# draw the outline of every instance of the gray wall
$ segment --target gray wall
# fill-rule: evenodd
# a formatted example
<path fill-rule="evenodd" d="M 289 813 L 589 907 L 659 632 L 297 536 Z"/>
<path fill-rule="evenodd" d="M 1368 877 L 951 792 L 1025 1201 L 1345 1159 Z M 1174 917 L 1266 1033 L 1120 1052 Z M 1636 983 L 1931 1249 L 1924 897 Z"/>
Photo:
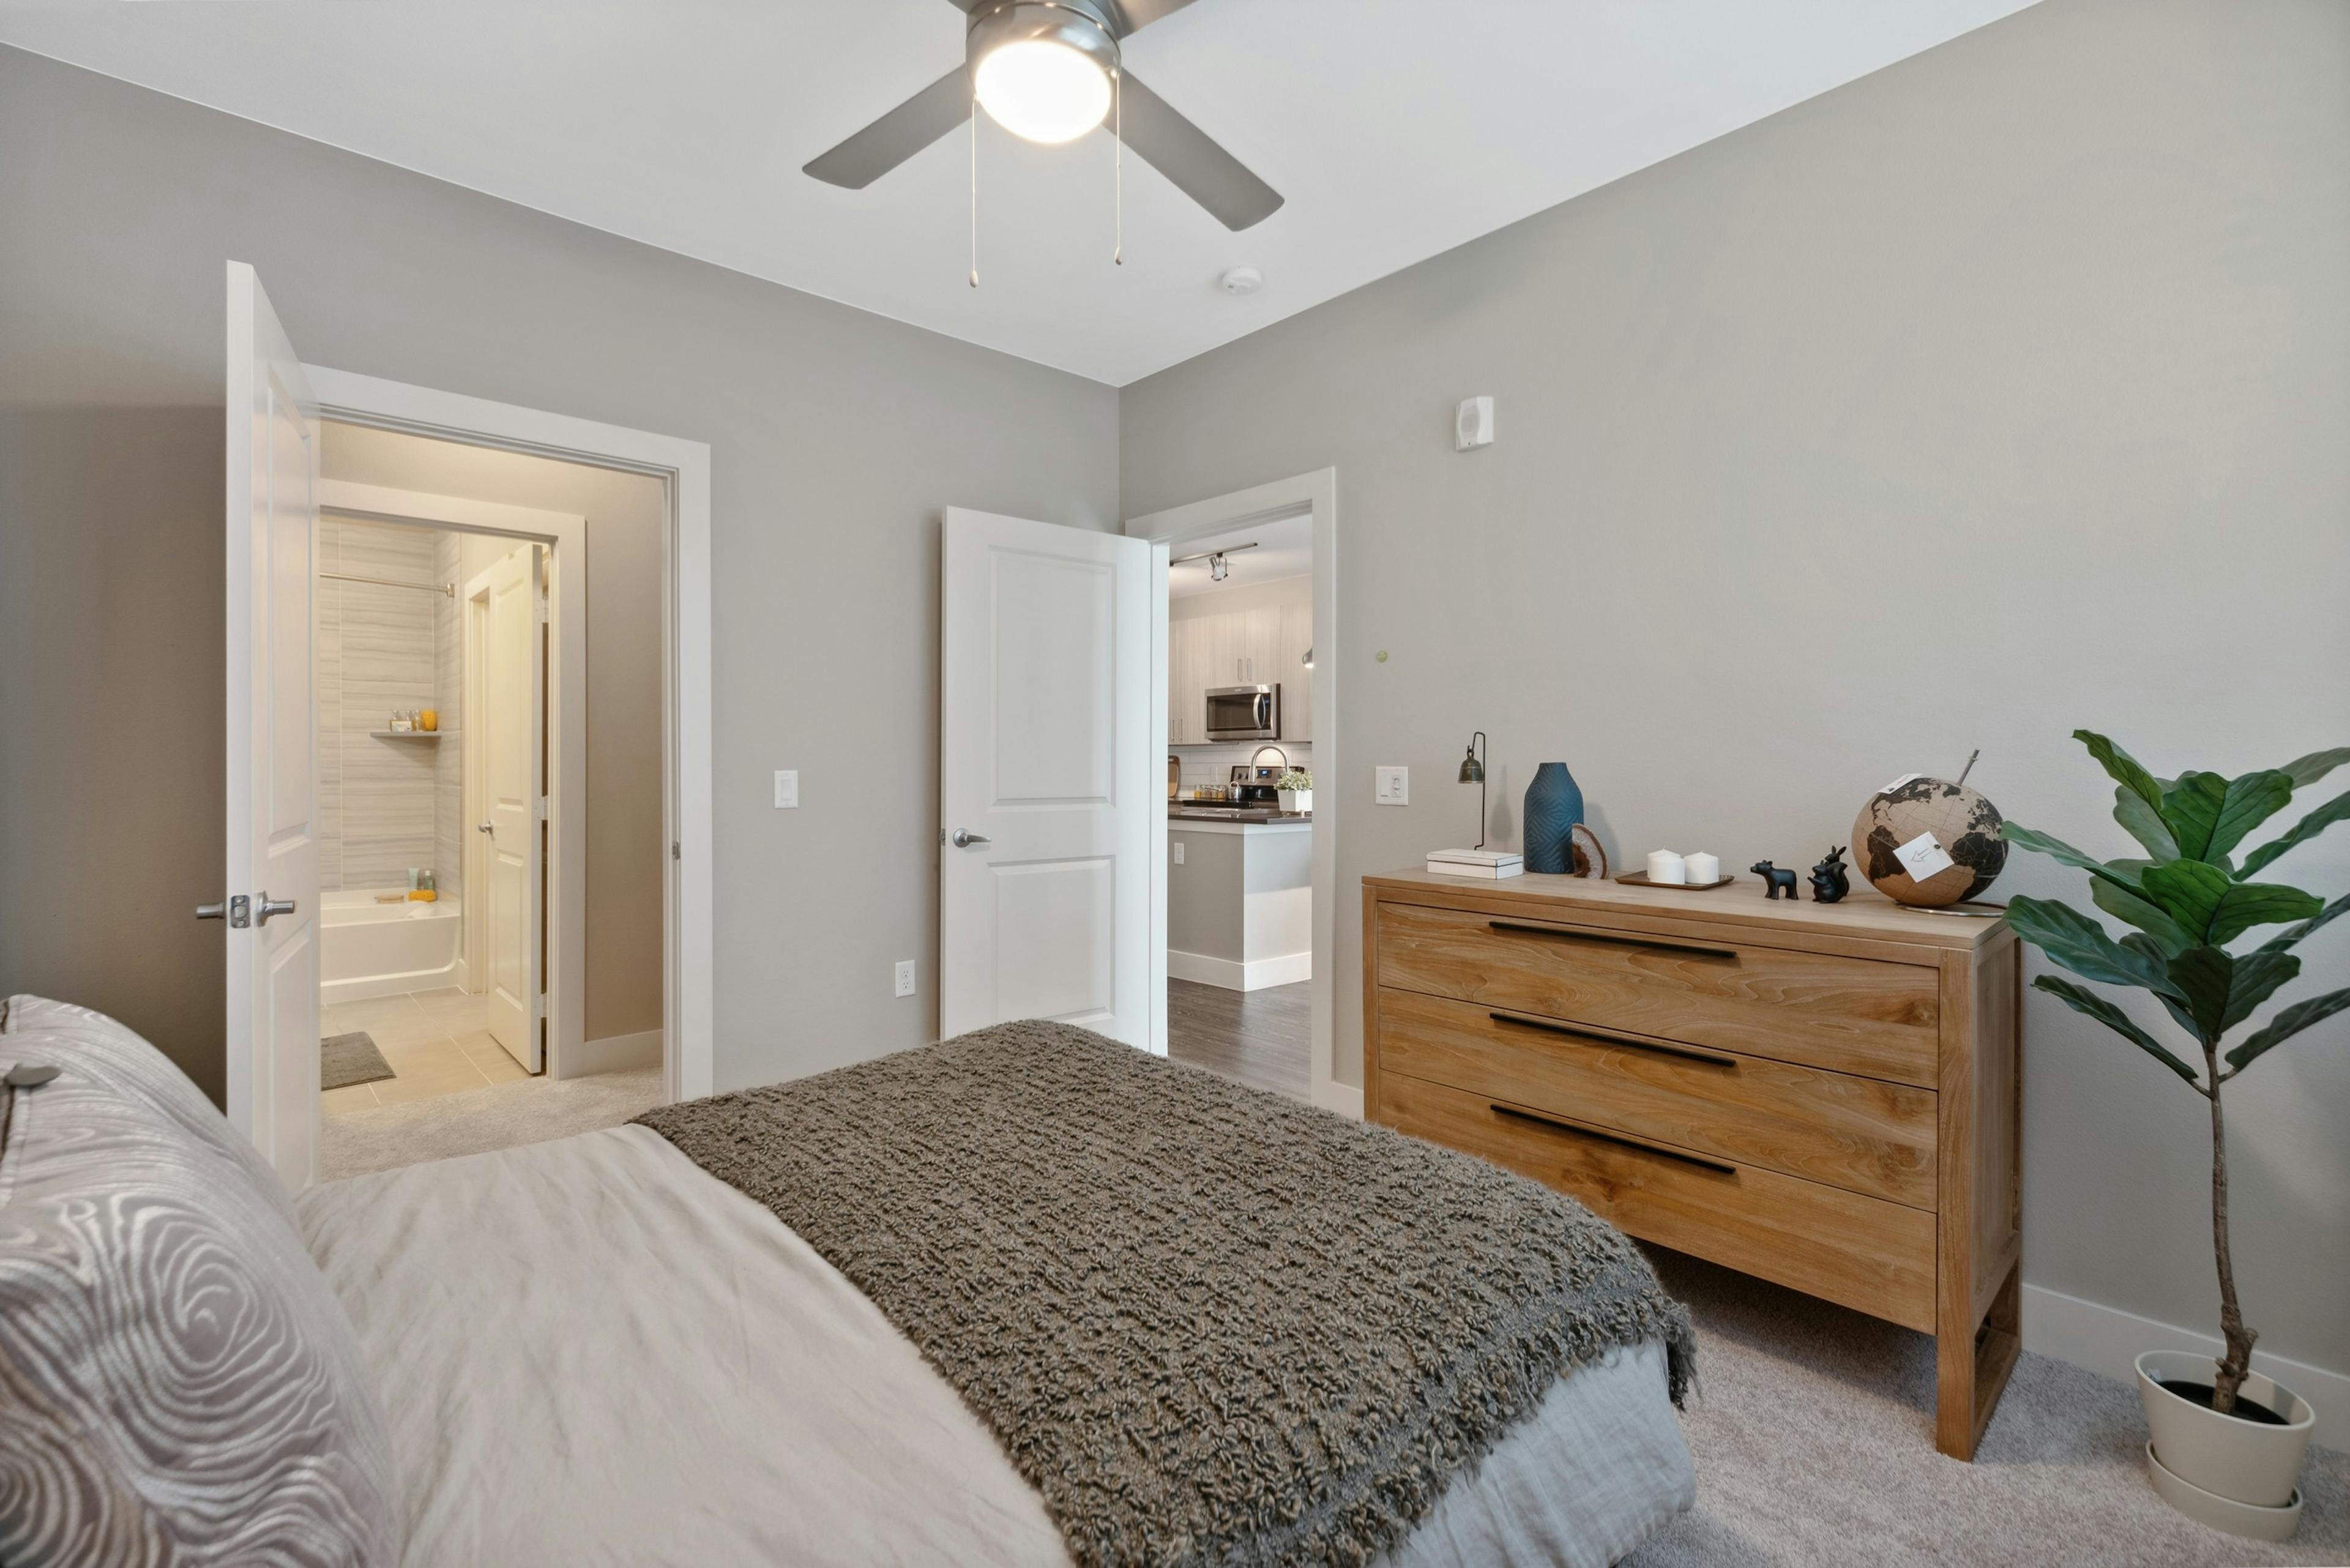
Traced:
<path fill-rule="evenodd" d="M 1451 776 L 1472 725 L 1492 732 L 1497 832 L 1515 843 L 1520 798 L 1537 761 L 1567 760 L 1618 857 L 1660 846 L 1804 866 L 1840 843 L 1868 791 L 1903 771 L 1953 772 L 1981 746 L 1975 780 L 2012 817 L 2121 854 L 2107 784 L 2066 736 L 2076 724 L 2109 731 L 2159 770 L 2270 766 L 2350 733 L 2350 6 L 2052 1 L 1124 389 L 1122 510 L 1131 516 L 1334 463 L 1337 469 L 1343 756 L 1322 755 L 1317 787 L 1346 803 L 1337 861 L 1343 886 L 1460 837 L 1469 805 Z M 2028 1279 L 2180 1325 L 2213 1323 L 2203 1103 L 2136 1051 L 2035 994 L 2026 1021 Z M 2232 1090 L 2238 1260 L 2263 1348 L 2350 1371 L 2350 1016 L 2282 1050 Z M 1341 896 L 1336 1036 L 1345 1076 L 1359 1075 L 1358 903 Z M 2350 887 L 2350 829 L 2278 867 L 2328 893 Z M 1497 395 L 1497 445 L 1456 455 L 1448 437 L 1455 400 Z M 2308 947 L 2314 979 L 2343 983 L 2350 921 Z M 1410 807 L 1371 805 L 1374 764 L 1414 768 Z M 2084 891 L 2039 862 L 2012 869 L 1999 893 Z"/>
<path fill-rule="evenodd" d="M 255 264 L 301 353 L 313 362 L 709 442 L 713 450 L 717 1079 L 722 1089 L 808 1071 L 933 1038 L 933 999 L 891 1000 L 891 961 L 934 951 L 938 518 L 949 504 L 1097 527 L 1117 516 L 1117 393 L 1097 384 L 677 256 L 14 50 L 0 48 L 0 989 L 50 992 L 109 1010 L 152 1036 L 213 1093 L 220 1091 L 222 929 L 191 921 L 189 908 L 221 893 L 224 261 Z M 774 811 L 769 772 L 801 767 L 804 806 Z"/>

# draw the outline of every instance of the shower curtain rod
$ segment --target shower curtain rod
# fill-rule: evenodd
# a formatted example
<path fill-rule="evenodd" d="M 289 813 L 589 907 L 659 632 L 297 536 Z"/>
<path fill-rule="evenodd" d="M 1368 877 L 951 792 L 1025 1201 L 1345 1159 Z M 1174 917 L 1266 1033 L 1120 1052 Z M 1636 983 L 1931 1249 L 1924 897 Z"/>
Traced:
<path fill-rule="evenodd" d="M 360 576 L 322 572 L 317 575 L 322 579 L 433 591 L 453 598 L 453 585 L 409 582 Z"/>

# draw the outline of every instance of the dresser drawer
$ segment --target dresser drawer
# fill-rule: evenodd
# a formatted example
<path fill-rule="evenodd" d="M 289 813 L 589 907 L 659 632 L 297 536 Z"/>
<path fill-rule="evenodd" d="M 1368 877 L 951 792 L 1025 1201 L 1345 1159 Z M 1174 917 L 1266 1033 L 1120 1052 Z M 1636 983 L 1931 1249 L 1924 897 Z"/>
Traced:
<path fill-rule="evenodd" d="M 1619 1230 L 1920 1331 L 1935 1329 L 1936 1223 L 1933 1214 L 1745 1164 L 1619 1142 L 1601 1130 L 1561 1126 L 1492 1097 L 1426 1082 L 1382 1068 L 1377 1117 L 1401 1131 L 1483 1158 L 1575 1196 Z"/>
<path fill-rule="evenodd" d="M 1932 1091 L 1763 1058 L 1626 1035 L 1579 1033 L 1585 1027 L 1410 992 L 1382 989 L 1378 1010 L 1379 1071 L 1404 1075 L 1921 1209 L 1935 1207 L 1937 1097 Z"/>
<path fill-rule="evenodd" d="M 1430 906 L 1384 901 L 1379 907 L 1375 960 L 1381 985 L 1926 1087 L 1937 1085 L 1939 971 L 1933 967 L 1680 937 Z"/>

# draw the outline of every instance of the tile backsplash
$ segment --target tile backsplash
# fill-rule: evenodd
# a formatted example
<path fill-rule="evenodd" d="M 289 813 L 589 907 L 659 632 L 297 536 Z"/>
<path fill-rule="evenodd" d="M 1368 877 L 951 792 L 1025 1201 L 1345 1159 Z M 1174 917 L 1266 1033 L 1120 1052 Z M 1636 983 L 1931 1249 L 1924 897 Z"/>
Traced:
<path fill-rule="evenodd" d="M 1181 788 L 1187 792 L 1202 786 L 1229 784 L 1231 766 L 1248 763 L 1263 746 L 1276 744 L 1293 767 L 1312 768 L 1312 746 L 1310 742 L 1235 742 L 1171 746 L 1169 753 L 1180 760 Z M 1281 759 L 1268 751 L 1262 760 L 1268 765 L 1277 765 Z"/>

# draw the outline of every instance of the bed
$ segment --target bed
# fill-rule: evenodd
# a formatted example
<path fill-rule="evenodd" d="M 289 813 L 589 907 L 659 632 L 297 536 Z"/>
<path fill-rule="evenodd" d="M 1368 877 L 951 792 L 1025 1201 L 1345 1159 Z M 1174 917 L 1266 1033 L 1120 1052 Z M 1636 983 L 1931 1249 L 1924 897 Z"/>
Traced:
<path fill-rule="evenodd" d="M 1107 1044 L 1032 1025 L 1010 1045 L 972 1038 L 793 1085 L 666 1108 L 643 1124 L 326 1184 L 287 1204 L 224 1126 L 153 1048 L 98 1016 L 18 997 L 0 1034 L 0 1069 L 36 1058 L 66 1069 L 53 1085 L 20 1092 L 0 1162 L 0 1561 L 696 1564 L 1368 1561 L 1392 1566 L 1612 1563 L 1692 1502 L 1695 1482 L 1671 1401 L 1688 1380 L 1687 1318 L 1604 1244 L 1582 1276 L 1612 1313 L 1631 1303 L 1659 1332 L 1599 1348 L 1586 1335 L 1484 1435 L 1446 1420 L 1371 1463 L 1370 1503 L 1331 1524 L 1321 1469 L 1267 1454 L 1285 1441 L 1347 1452 L 1347 1418 L 1386 1442 L 1409 1389 L 1364 1400 L 1350 1387 L 1293 1390 L 1286 1427 L 1233 1396 L 1239 1373 L 1187 1394 L 1159 1386 L 1215 1325 L 1190 1322 L 1180 1285 L 1118 1303 L 1113 1282 L 1099 1284 L 1106 1321 L 1089 1329 L 1088 1249 L 1221 1227 L 1243 1239 L 1287 1199 L 1236 1200 L 1226 1176 L 1166 1173 L 1207 1134 L 1119 1123 L 1132 1057 L 1131 1115 L 1161 1121 L 1170 1082 L 1213 1107 L 1249 1092 Z M 271 1379 L 307 1392 L 296 1401 L 243 1390 L 204 1413 L 232 1436 L 171 1453 L 112 1432 L 123 1395 L 93 1346 L 59 1347 L 104 1315 L 59 1308 L 60 1272 L 24 1261 L 135 1244 L 90 1232 L 74 1186 L 123 1179 L 123 1137 L 161 1160 L 134 1181 L 141 1199 L 192 1180 L 210 1258 L 253 1259 L 234 1290 L 290 1303 L 235 1315 L 280 1320 Z M 1394 1136 L 1284 1104 L 1243 1133 L 1308 1144 L 1307 1164 L 1350 1179 L 1318 1200 L 1348 1225 L 1364 1207 L 1357 1137 Z M 1049 1148 L 1119 1149 L 1156 1174 L 1152 1220 L 1097 1178 L 1073 1184 Z M 1026 1097 L 1100 1137 L 1045 1129 L 1021 1152 L 961 1132 Z M 999 1164 L 981 1186 L 1014 1193 L 961 1192 L 927 1220 L 909 1210 L 953 1181 L 921 1165 L 975 1148 Z M 1315 1306 L 1339 1345 L 1382 1321 L 1383 1285 Z M 1252 1365 L 1289 1309 L 1263 1304 L 1216 1351 L 1217 1367 Z M 1409 1345 L 1375 1356 L 1364 1379 L 1467 1366 Z M 1010 1294 L 1055 1296 L 1045 1345 L 996 1308 Z M 1126 1448 L 1162 1445 L 1157 1463 L 1068 1466 L 1109 1432 Z M 1312 1378 L 1315 1346 L 1287 1344 L 1249 1376 Z M 1518 1189 L 1480 1187 L 1432 1222 L 1458 1229 L 1480 1204 L 1520 1201 Z M 1072 1376 L 1109 1343 L 1156 1370 L 1136 1381 L 1124 1366 Z M 1097 1114 L 1072 1112 L 1055 1074 L 1075 1060 Z M 254 1419 L 238 1403 L 271 1408 L 260 1450 L 224 1463 Z M 1254 1261 L 1294 1308 L 1300 1263 Z M 858 1159 L 848 1125 L 868 1114 L 890 1140 Z M 1462 1157 L 1428 1149 L 1435 1167 L 1396 1167 L 1417 1191 Z M 1051 1278 L 1020 1285 L 1021 1228 Z M 1512 1399 L 1489 1365 L 1470 1409 Z M 1371 1242 L 1409 1256 L 1409 1232 L 1380 1220 Z M 1251 1461 L 1192 1480 L 1201 1453 Z M 1272 1479 L 1235 1528 L 1233 1510 L 1257 1473 Z M 1043 1426 L 1068 1407 L 1087 1414 L 1058 1436 L 1027 1429 Z M 1000 1102 L 955 1104 L 947 1074 Z M 1005 1271 L 1002 1291 L 971 1290 L 972 1269 Z M 1041 1221 L 1014 1166 L 1056 1207 Z M 1008 1065 L 1044 1083 L 995 1085 Z M 173 1429 L 193 1424 L 179 1392 Z"/>

